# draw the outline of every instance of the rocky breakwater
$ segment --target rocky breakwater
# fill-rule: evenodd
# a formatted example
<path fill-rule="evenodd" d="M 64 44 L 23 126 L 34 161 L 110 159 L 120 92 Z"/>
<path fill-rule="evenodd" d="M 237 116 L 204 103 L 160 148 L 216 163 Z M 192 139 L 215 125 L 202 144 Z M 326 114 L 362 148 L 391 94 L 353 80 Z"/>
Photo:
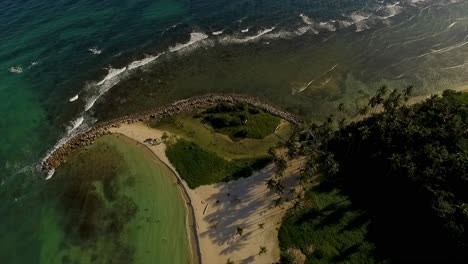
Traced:
<path fill-rule="evenodd" d="M 193 97 L 175 102 L 171 104 L 147 111 L 100 123 L 86 132 L 78 134 L 56 149 L 41 163 L 41 170 L 47 173 L 54 170 L 70 156 L 82 147 L 92 144 L 96 139 L 112 133 L 108 130 L 113 127 L 118 127 L 122 124 L 129 124 L 137 122 L 141 122 L 151 120 L 160 120 L 184 112 L 190 112 L 198 109 L 204 107 L 220 103 L 240 103 L 255 107 L 285 120 L 297 128 L 301 125 L 303 121 L 300 117 L 282 110 L 259 98 L 242 95 L 231 94 L 227 95 L 211 94 L 201 96 Z"/>

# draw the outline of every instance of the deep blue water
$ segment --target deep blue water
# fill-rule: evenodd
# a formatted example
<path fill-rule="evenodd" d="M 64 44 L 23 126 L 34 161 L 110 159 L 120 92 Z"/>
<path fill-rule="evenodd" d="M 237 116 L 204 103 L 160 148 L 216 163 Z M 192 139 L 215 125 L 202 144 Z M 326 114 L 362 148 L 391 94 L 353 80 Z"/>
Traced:
<path fill-rule="evenodd" d="M 187 56 L 195 61 L 186 60 L 184 65 L 167 66 L 178 79 L 168 85 L 168 90 L 180 94 L 198 93 L 198 88 L 192 85 L 198 81 L 206 84 L 208 88 L 199 90 L 233 89 L 230 84 L 246 88 L 244 92 L 257 94 L 259 90 L 271 89 L 288 104 L 316 104 L 311 87 L 326 86 L 338 79 L 350 87 L 368 86 L 383 80 L 395 85 L 418 82 L 421 93 L 465 85 L 468 65 L 468 4 L 464 1 L 400 1 L 348 0 L 335 1 L 313 0 L 115 0 L 111 1 L 81 0 L 1 0 L 0 5 L 0 192 L 3 201 L 0 207 L 0 263 L 39 263 L 41 248 L 46 241 L 40 236 L 40 217 L 42 210 L 42 193 L 47 183 L 36 170 L 36 166 L 57 141 L 68 134 L 78 131 L 93 122 L 88 113 L 93 110 L 93 102 L 106 90 L 111 97 L 114 83 L 133 77 L 140 72 L 130 63 L 165 53 L 140 69 L 150 68 L 160 60 L 170 64 L 173 56 Z M 197 65 L 197 61 L 204 61 L 212 49 L 218 51 L 221 47 L 236 49 L 237 59 L 211 58 L 213 68 Z M 220 81 L 218 76 L 211 74 L 214 68 L 234 72 Z M 73 132 L 73 127 L 82 121 L 80 117 L 84 118 L 82 126 Z M 120 75 L 110 78 L 117 69 L 122 69 Z M 79 99 L 70 102 L 77 94 Z M 328 74 L 337 70 L 336 75 Z"/>

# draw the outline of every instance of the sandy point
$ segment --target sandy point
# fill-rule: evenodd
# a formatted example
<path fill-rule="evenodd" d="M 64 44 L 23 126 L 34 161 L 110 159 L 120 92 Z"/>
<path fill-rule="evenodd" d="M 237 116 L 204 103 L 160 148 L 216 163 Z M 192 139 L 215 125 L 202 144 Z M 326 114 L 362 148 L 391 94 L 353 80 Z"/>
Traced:
<path fill-rule="evenodd" d="M 268 189 L 265 183 L 274 173 L 274 168 L 270 165 L 250 177 L 226 183 L 201 186 L 195 189 L 191 190 L 183 180 L 181 184 L 187 193 L 189 200 L 187 204 L 193 209 L 195 223 L 188 221 L 188 231 L 196 234 L 195 239 L 191 239 L 192 248 L 200 254 L 202 263 L 227 263 L 228 259 L 236 263 L 274 263 L 279 261 L 280 253 L 278 238 L 278 232 L 283 216 L 292 205 L 287 196 L 285 202 L 279 206 L 275 206 L 274 202 L 279 196 Z M 131 124 L 124 124 L 116 128 L 112 128 L 110 132 L 122 134 L 142 143 L 149 138 L 161 138 L 164 131 L 151 128 L 141 122 Z M 284 180 L 286 189 L 295 188 L 299 192 L 299 172 L 304 161 L 301 159 L 289 161 L 289 166 L 285 173 Z M 175 169 L 169 161 L 165 153 L 166 146 L 162 144 L 152 146 L 146 144 L 151 151 L 162 161 L 168 165 L 176 174 L 180 178 Z M 194 224 L 193 230 L 189 227 Z"/>

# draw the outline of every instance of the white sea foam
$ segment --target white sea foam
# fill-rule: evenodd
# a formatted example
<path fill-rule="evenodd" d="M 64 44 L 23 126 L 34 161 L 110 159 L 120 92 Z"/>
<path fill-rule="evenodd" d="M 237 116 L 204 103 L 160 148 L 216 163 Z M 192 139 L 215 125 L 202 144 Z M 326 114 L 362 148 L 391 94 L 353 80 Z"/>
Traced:
<path fill-rule="evenodd" d="M 457 21 L 452 23 L 446 28 L 448 29 L 452 28 L 456 23 L 457 25 Z"/>
<path fill-rule="evenodd" d="M 321 22 L 318 24 L 318 28 L 323 29 L 334 32 L 335 30 L 336 32 L 336 27 L 331 23 L 333 22 Z"/>
<path fill-rule="evenodd" d="M 211 34 L 215 36 L 219 35 L 223 33 L 223 30 L 219 30 L 221 31 L 215 31 L 211 33 Z"/>
<path fill-rule="evenodd" d="M 314 79 L 310 81 L 304 86 L 298 87 L 293 88 L 292 91 L 292 95 L 295 95 L 304 91 L 316 80 Z"/>
<path fill-rule="evenodd" d="M 315 22 L 314 20 L 307 16 L 301 13 L 299 16 L 300 16 L 303 22 L 307 25 L 308 29 L 312 31 L 315 34 L 319 34 L 320 30 L 332 31 L 332 32 L 336 31 L 336 25 L 335 27 L 336 20 L 332 20 L 325 22 Z M 296 31 L 301 35 L 305 33 L 306 32 L 303 26 Z"/>
<path fill-rule="evenodd" d="M 76 119 L 72 121 L 67 129 L 67 133 L 70 134 L 74 132 L 72 131 L 74 131 L 83 123 L 84 119 L 84 118 L 85 117 L 81 116 Z"/>
<path fill-rule="evenodd" d="M 394 77 L 393 79 L 399 79 L 405 76 L 407 74 L 401 74 L 399 75 Z"/>
<path fill-rule="evenodd" d="M 73 102 L 77 100 L 79 97 L 79 96 L 77 93 L 76 95 L 70 98 L 69 101 L 69 102 Z"/>
<path fill-rule="evenodd" d="M 307 16 L 301 13 L 299 16 L 300 16 L 305 24 L 310 25 L 314 24 L 314 22 Z"/>
<path fill-rule="evenodd" d="M 170 47 L 169 46 L 169 51 L 171 52 L 175 52 L 193 45 L 209 37 L 205 34 L 200 32 L 193 32 L 191 33 L 190 34 L 190 39 L 187 43 L 179 44 L 174 45 L 176 46 Z"/>
<path fill-rule="evenodd" d="M 66 133 L 53 147 L 53 148 L 49 150 L 45 156 L 38 165 L 38 169 L 40 169 L 40 165 L 48 159 L 52 154 L 76 135 L 87 130 L 89 130 L 89 126 L 85 125 L 85 120 L 83 116 L 81 116 L 75 120 L 71 122 L 67 128 Z M 45 179 L 46 180 L 47 180 L 51 179 L 54 174 L 55 170 L 53 167 L 51 170 L 47 171 L 47 175 Z"/>
<path fill-rule="evenodd" d="M 36 61 L 32 61 L 28 67 L 28 69 L 33 67 L 39 63 Z"/>
<path fill-rule="evenodd" d="M 96 47 L 91 47 L 93 48 L 89 48 L 88 51 L 90 51 L 92 54 L 97 55 L 101 54 L 102 50 L 101 50 Z"/>
<path fill-rule="evenodd" d="M 47 172 L 47 176 L 46 176 L 45 180 L 47 180 L 51 179 L 55 172 L 55 169 L 53 168 Z"/>
<path fill-rule="evenodd" d="M 450 69 L 456 69 L 463 68 L 467 66 L 468 66 L 468 61 L 466 62 L 464 62 L 463 64 L 447 67 L 441 68 L 445 70 Z"/>
<path fill-rule="evenodd" d="M 124 72 L 127 68 L 128 67 L 124 67 L 119 69 L 109 68 L 108 73 L 101 81 L 97 83 L 97 85 L 101 85 L 105 83 L 105 82 L 114 78 Z"/>
<path fill-rule="evenodd" d="M 352 19 L 353 23 L 356 27 L 356 32 L 360 32 L 370 28 L 366 23 L 366 22 L 371 16 L 371 14 L 362 13 L 358 12 L 353 12 L 350 17 Z"/>
<path fill-rule="evenodd" d="M 243 40 L 248 41 L 249 41 L 257 39 L 263 36 L 268 33 L 272 32 L 275 28 L 276 27 L 272 27 L 270 28 L 269 28 L 258 31 L 256 35 L 251 36 L 247 37 Z"/>
<path fill-rule="evenodd" d="M 247 29 L 242 29 L 241 31 L 242 33 L 246 33 L 249 32 L 249 28 L 245 28 Z"/>
<path fill-rule="evenodd" d="M 397 2 L 393 4 L 388 4 L 379 8 L 381 9 L 379 11 L 381 10 L 382 14 L 382 15 L 377 17 L 380 19 L 387 19 L 395 16 L 401 13 L 403 7 L 399 5 L 400 3 L 401 2 Z"/>
<path fill-rule="evenodd" d="M 326 85 L 328 83 L 332 80 L 332 77 L 329 78 L 322 83 L 322 85 Z"/>
<path fill-rule="evenodd" d="M 20 66 L 12 66 L 14 67 L 10 67 L 9 71 L 12 73 L 14 73 L 19 74 L 23 72 L 23 68 Z"/>
<path fill-rule="evenodd" d="M 153 55 L 145 57 L 144 59 L 140 60 L 133 61 L 130 65 L 129 63 L 128 69 L 130 70 L 141 67 L 150 63 L 154 61 L 162 55 L 164 53 L 153 56 Z"/>
<path fill-rule="evenodd" d="M 311 29 L 312 29 L 311 27 L 307 26 L 302 26 L 304 27 L 300 27 L 294 32 L 299 36 L 300 36 L 304 34 Z M 319 32 L 317 31 L 316 31 L 317 33 Z"/>
<path fill-rule="evenodd" d="M 219 41 L 220 43 L 227 44 L 235 44 L 248 42 L 252 41 L 256 41 L 263 38 L 263 37 L 267 37 L 267 34 L 272 32 L 275 28 L 276 27 L 270 27 L 272 28 L 263 29 L 258 31 L 257 34 L 250 36 L 243 37 L 227 36 L 220 40 Z M 291 32 L 279 32 L 278 34 L 274 34 L 270 36 L 269 35 L 269 39 L 273 39 L 285 36 L 285 34 L 289 34 Z"/>
<path fill-rule="evenodd" d="M 293 88 L 292 91 L 292 95 L 294 95 L 302 92 L 308 88 L 309 88 L 311 84 L 315 82 L 316 79 L 312 79 L 314 80 L 309 81 L 306 85 L 298 88 Z M 319 78 L 321 78 L 325 76 L 327 74 L 333 71 L 339 64 L 338 63 L 334 65 L 329 69 L 323 73 L 321 74 Z M 324 85 L 331 81 L 332 79 L 332 77 L 329 78 L 321 84 Z"/>

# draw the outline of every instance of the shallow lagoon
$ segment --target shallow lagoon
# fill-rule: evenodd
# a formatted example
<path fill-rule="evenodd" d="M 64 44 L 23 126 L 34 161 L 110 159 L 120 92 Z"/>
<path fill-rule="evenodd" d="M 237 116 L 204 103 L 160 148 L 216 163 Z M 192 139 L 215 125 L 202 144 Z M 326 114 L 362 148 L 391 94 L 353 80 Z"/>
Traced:
<path fill-rule="evenodd" d="M 41 263 L 191 263 L 191 255 L 187 236 L 185 203 L 172 171 L 155 157 L 151 152 L 142 145 L 120 135 L 104 136 L 76 155 L 68 162 L 59 168 L 44 194 L 47 206 L 44 206 L 40 224 L 42 247 L 40 253 Z"/>

